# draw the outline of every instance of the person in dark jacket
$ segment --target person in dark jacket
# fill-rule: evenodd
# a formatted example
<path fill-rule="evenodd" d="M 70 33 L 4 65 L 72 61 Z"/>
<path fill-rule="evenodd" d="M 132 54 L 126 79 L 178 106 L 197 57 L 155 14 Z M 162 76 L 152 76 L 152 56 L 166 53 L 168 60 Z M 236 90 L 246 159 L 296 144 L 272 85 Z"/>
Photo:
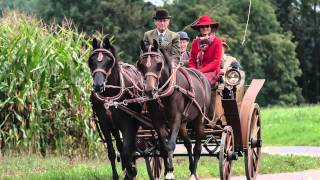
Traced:
<path fill-rule="evenodd" d="M 180 62 L 184 65 L 182 66 L 188 67 L 190 57 L 190 53 L 187 49 L 190 39 L 187 33 L 185 32 L 178 32 L 178 33 L 180 37 L 180 49 L 181 57 Z"/>

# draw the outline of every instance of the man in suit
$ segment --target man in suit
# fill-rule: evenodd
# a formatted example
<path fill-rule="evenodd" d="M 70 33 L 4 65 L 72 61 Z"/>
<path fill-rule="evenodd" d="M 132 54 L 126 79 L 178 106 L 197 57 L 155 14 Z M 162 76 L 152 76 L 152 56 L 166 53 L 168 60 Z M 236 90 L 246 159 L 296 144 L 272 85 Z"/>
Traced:
<path fill-rule="evenodd" d="M 154 19 L 154 23 L 156 27 L 155 29 L 145 32 L 143 40 L 146 45 L 148 45 L 152 44 L 154 38 L 158 43 L 159 44 L 161 49 L 165 50 L 174 60 L 177 64 L 180 60 L 180 55 L 181 57 L 180 50 L 180 39 L 178 33 L 170 31 L 168 28 L 170 21 L 171 15 L 170 17 L 168 11 L 164 9 L 159 9 L 161 10 L 157 10 L 153 18 Z"/>

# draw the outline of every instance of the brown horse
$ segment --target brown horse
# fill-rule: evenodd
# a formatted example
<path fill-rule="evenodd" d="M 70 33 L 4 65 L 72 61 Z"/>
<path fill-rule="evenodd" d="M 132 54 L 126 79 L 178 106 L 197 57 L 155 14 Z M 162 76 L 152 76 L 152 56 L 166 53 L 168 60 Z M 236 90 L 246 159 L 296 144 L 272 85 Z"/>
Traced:
<path fill-rule="evenodd" d="M 138 69 L 144 77 L 144 91 L 146 95 L 156 100 L 147 102 L 147 107 L 153 122 L 153 125 L 160 137 L 161 151 L 161 155 L 164 159 L 166 179 L 174 179 L 172 159 L 178 133 L 183 140 L 188 152 L 189 158 L 189 168 L 191 172 L 191 178 L 198 178 L 196 173 L 197 165 L 202 149 L 201 141 L 204 136 L 204 120 L 208 114 L 212 114 L 211 95 L 211 87 L 209 82 L 202 73 L 194 69 L 181 68 L 173 63 L 168 55 L 163 50 L 159 50 L 158 42 L 154 39 L 153 44 L 147 47 L 141 40 L 141 49 L 143 53 L 137 63 Z M 192 128 L 195 135 L 196 142 L 193 150 L 194 154 L 192 157 L 192 145 L 187 133 L 187 125 Z"/>
<path fill-rule="evenodd" d="M 139 125 L 136 119 L 118 109 L 113 106 L 109 106 L 115 101 L 120 101 L 124 99 L 136 98 L 141 93 L 143 88 L 142 85 L 141 76 L 134 66 L 125 63 L 121 63 L 116 55 L 115 48 L 110 43 L 109 39 L 105 37 L 102 42 L 102 46 L 98 40 L 94 38 L 92 42 L 93 50 L 92 54 L 88 60 L 88 64 L 92 72 L 93 84 L 93 91 L 91 100 L 94 112 L 98 118 L 98 124 L 102 132 L 107 145 L 108 152 L 108 156 L 111 162 L 113 175 L 113 179 L 119 179 L 119 178 L 115 165 L 116 154 L 112 144 L 111 133 L 115 138 L 117 147 L 120 152 L 122 165 L 126 173 L 125 179 L 133 179 L 137 173 L 135 166 L 135 160 L 133 156 L 135 151 L 136 141 L 135 139 Z M 141 105 L 133 103 L 127 106 L 129 108 L 137 112 L 141 112 Z M 123 138 L 123 142 L 121 141 L 119 130 L 121 131 Z"/>

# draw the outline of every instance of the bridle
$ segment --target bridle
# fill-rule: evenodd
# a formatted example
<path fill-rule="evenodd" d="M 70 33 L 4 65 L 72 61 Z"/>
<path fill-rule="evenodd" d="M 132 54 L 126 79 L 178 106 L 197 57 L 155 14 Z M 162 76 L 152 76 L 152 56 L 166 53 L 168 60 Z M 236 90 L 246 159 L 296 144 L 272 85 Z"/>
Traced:
<path fill-rule="evenodd" d="M 154 60 L 158 63 L 160 62 L 161 64 L 161 68 L 158 74 L 152 72 L 148 72 L 144 75 L 144 79 L 146 79 L 150 76 L 155 78 L 156 79 L 157 79 L 157 86 L 159 85 L 159 81 L 161 77 L 162 71 L 164 68 L 164 59 L 161 53 L 159 52 L 155 52 L 151 51 L 151 47 L 153 47 L 150 45 L 147 52 L 143 53 L 140 57 L 140 59 L 142 59 L 147 58 L 146 67 L 150 67 L 151 65 L 151 56 L 155 56 Z"/>
<path fill-rule="evenodd" d="M 92 73 L 92 77 L 93 75 L 94 77 L 95 73 L 100 72 L 104 74 L 105 76 L 106 74 L 106 80 L 107 78 L 111 73 L 112 68 L 115 66 L 115 61 L 116 61 L 114 56 L 109 50 L 101 48 L 98 49 L 95 49 L 91 55 L 92 57 L 94 54 L 98 54 L 98 58 L 97 61 L 101 62 L 103 59 L 103 54 L 107 54 L 112 60 L 112 64 L 110 68 L 109 68 L 107 72 L 106 70 L 102 68 L 99 68 L 95 69 Z"/>
<path fill-rule="evenodd" d="M 94 50 L 91 56 L 98 53 L 98 56 L 97 61 L 101 62 L 103 59 L 103 54 L 107 54 L 112 60 L 112 64 L 108 70 L 106 72 L 106 70 L 102 68 L 98 68 L 93 71 L 92 73 L 92 77 L 94 77 L 95 73 L 100 72 L 107 76 L 106 77 L 103 84 L 103 90 L 104 92 L 106 88 L 109 88 L 120 89 L 120 91 L 117 95 L 109 97 L 103 96 L 96 92 L 93 92 L 94 96 L 99 100 L 105 102 L 105 105 L 113 101 L 115 101 L 121 98 L 125 90 L 125 87 L 124 78 L 121 72 L 119 72 L 120 78 L 120 86 L 107 85 L 107 80 L 108 78 L 111 74 L 111 72 L 115 65 L 116 61 L 115 57 L 114 56 L 109 50 L 101 48 Z M 108 109 L 107 107 L 104 108 Z"/>

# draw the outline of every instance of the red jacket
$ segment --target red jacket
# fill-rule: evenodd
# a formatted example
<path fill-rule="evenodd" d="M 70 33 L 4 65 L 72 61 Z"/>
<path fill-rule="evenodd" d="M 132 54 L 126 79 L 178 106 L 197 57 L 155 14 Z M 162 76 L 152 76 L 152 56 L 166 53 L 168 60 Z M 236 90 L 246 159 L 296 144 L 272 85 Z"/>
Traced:
<path fill-rule="evenodd" d="M 221 61 L 222 57 L 222 48 L 223 48 L 221 39 L 215 37 L 212 44 L 211 44 L 205 52 L 203 56 L 202 65 L 199 67 L 197 67 L 197 57 L 199 50 L 200 52 L 199 43 L 200 39 L 194 39 L 192 43 L 191 55 L 189 61 L 189 68 L 195 68 L 199 70 L 203 73 L 212 72 L 214 71 L 219 72 L 220 68 Z"/>

